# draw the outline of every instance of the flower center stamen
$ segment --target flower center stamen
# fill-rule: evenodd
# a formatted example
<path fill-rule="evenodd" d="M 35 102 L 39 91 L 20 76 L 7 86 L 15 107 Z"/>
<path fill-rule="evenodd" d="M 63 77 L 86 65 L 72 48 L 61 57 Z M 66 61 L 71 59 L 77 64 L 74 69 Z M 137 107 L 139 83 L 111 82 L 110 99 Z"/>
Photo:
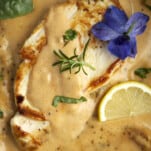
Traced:
<path fill-rule="evenodd" d="M 135 22 L 133 22 L 132 25 L 131 25 L 126 33 L 126 35 L 129 35 L 132 31 L 135 25 Z"/>

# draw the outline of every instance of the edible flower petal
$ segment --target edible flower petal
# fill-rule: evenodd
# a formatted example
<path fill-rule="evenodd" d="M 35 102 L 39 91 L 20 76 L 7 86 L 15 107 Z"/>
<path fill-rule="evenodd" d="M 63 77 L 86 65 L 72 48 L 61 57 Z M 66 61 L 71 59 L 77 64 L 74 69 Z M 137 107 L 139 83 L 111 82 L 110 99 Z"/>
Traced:
<path fill-rule="evenodd" d="M 149 17 L 146 15 L 142 13 L 138 12 L 134 14 L 133 14 L 128 21 L 125 26 L 125 30 L 127 31 L 130 30 L 130 31 L 129 35 L 131 36 L 135 36 L 141 34 L 145 31 L 146 27 L 146 23 L 149 21 Z"/>
<path fill-rule="evenodd" d="M 123 33 L 124 31 L 124 27 L 127 22 L 128 18 L 124 11 L 114 6 L 112 6 L 108 8 L 104 16 L 104 18 L 103 22 L 111 28 L 116 31 L 120 33 Z"/>
<path fill-rule="evenodd" d="M 137 52 L 136 47 L 136 40 L 135 38 L 131 38 L 131 39 L 127 36 L 120 36 L 115 39 L 110 41 L 108 45 L 108 48 L 111 53 L 117 57 L 118 57 L 123 60 L 128 56 L 132 57 L 136 57 L 135 56 Z"/>
<path fill-rule="evenodd" d="M 111 40 L 119 36 L 120 34 L 115 31 L 109 27 L 109 26 L 102 22 L 99 22 L 93 26 L 92 31 L 95 37 L 99 39 L 100 40 L 106 41 Z"/>
<path fill-rule="evenodd" d="M 144 32 L 146 28 L 146 25 L 149 20 L 149 16 L 146 15 L 140 12 L 133 14 L 129 20 L 124 11 L 114 6 L 112 6 L 107 9 L 107 10 L 102 21 L 97 23 L 92 27 L 91 31 L 96 38 L 103 41 L 109 41 L 108 48 L 111 53 L 117 57 L 118 57 L 123 60 L 128 57 L 135 57 L 137 53 L 136 42 L 136 35 L 138 35 Z"/>

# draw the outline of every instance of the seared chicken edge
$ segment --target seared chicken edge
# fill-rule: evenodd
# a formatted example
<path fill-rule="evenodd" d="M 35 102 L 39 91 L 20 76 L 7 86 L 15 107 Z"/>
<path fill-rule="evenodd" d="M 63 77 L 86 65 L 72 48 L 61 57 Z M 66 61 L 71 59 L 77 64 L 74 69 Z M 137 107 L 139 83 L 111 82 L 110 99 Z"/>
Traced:
<path fill-rule="evenodd" d="M 47 133 L 48 133 L 49 126 L 49 122 L 45 119 L 45 117 L 41 111 L 31 105 L 26 95 L 27 94 L 28 82 L 31 71 L 35 61 L 41 49 L 46 43 L 46 38 L 45 31 L 43 26 L 44 22 L 42 22 L 35 30 L 31 36 L 25 43 L 22 52 L 24 60 L 21 64 L 17 72 L 16 77 L 14 90 L 15 98 L 15 102 L 18 110 L 14 117 L 11 120 L 11 129 L 14 136 L 18 144 L 22 147 L 28 149 L 35 149 L 39 147 L 43 142 L 44 141 L 42 136 Z"/>

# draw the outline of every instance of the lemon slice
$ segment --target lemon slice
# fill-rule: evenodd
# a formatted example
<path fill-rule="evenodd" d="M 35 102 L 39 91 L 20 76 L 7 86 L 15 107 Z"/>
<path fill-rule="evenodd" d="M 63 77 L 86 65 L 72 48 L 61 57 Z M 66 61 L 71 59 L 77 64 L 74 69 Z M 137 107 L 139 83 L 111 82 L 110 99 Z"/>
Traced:
<path fill-rule="evenodd" d="M 130 82 L 124 82 L 116 85 L 111 88 L 105 95 L 100 103 L 98 111 L 99 116 L 99 120 L 102 121 L 110 120 L 125 117 L 133 116 L 145 113 L 151 113 L 151 88 L 146 85 L 145 84 L 133 81 L 128 81 Z"/>

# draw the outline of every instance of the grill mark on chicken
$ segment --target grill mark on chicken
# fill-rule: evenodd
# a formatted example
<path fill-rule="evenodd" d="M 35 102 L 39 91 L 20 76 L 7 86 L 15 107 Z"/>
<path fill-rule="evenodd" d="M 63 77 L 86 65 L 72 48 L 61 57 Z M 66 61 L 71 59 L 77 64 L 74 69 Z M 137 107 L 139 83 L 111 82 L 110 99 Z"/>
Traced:
<path fill-rule="evenodd" d="M 104 84 L 106 83 L 113 73 L 115 73 L 122 65 L 123 63 L 124 62 L 119 59 L 116 60 L 116 61 L 111 64 L 105 73 L 96 79 L 91 81 L 89 85 L 86 90 L 90 91 L 94 90 L 98 87 L 99 87 Z"/>
<path fill-rule="evenodd" d="M 22 138 L 26 137 L 30 137 L 31 141 L 34 145 L 33 146 L 29 148 L 27 147 L 26 149 L 34 150 L 38 147 L 36 146 L 40 146 L 41 144 L 40 140 L 36 140 L 33 136 L 28 133 L 24 131 L 18 126 L 14 126 L 13 129 L 13 130 L 16 135 L 15 137 L 22 137 Z M 27 144 L 23 142 L 22 141 L 20 145 L 23 147 L 26 147 L 27 145 Z"/>
<path fill-rule="evenodd" d="M 17 104 L 21 104 L 24 100 L 24 96 L 20 95 L 18 95 L 16 96 Z"/>
<path fill-rule="evenodd" d="M 43 121 L 44 120 L 46 120 L 44 115 L 41 113 L 40 113 L 37 111 L 31 109 L 27 106 L 19 105 L 18 108 L 18 112 L 22 115 L 26 116 L 30 118 Z"/>
<path fill-rule="evenodd" d="M 33 62 L 33 59 L 35 61 L 37 57 L 37 56 L 41 51 L 42 49 L 47 43 L 46 37 L 42 37 L 36 42 L 38 43 L 36 47 L 33 49 L 33 46 L 27 46 L 21 49 L 21 52 L 22 58 L 30 60 Z"/>

